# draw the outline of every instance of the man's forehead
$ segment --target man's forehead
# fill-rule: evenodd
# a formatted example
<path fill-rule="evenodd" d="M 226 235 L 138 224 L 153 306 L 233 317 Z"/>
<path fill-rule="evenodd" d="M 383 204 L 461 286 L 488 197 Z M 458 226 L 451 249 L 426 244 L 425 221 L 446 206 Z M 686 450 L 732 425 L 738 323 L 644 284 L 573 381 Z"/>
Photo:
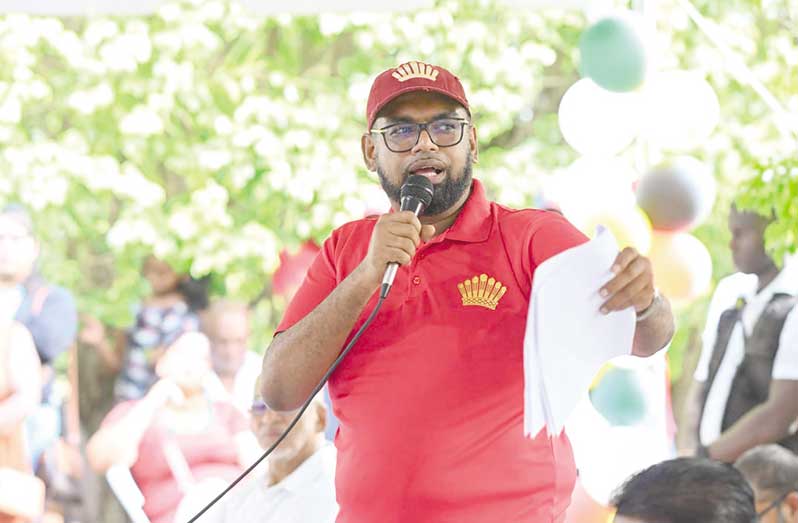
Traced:
<path fill-rule="evenodd" d="M 407 93 L 398 97 L 385 106 L 379 113 L 377 119 L 406 118 L 413 118 L 419 113 L 450 113 L 458 116 L 465 117 L 469 114 L 466 109 L 456 101 L 446 96 L 439 93 L 432 92 L 414 91 L 416 92 Z"/>

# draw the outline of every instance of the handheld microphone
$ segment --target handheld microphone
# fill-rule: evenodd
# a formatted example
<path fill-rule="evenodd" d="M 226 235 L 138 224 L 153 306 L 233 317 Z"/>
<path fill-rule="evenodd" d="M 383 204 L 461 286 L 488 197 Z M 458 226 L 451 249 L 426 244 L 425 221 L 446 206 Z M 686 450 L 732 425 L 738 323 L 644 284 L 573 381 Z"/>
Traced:
<path fill-rule="evenodd" d="M 410 175 L 400 190 L 400 211 L 410 210 L 417 216 L 422 215 L 427 206 L 431 203 L 433 196 L 433 186 L 431 181 L 423 175 Z M 380 294 L 382 298 L 386 297 L 393 283 L 399 264 L 395 262 L 390 262 L 387 266 L 382 282 Z"/>

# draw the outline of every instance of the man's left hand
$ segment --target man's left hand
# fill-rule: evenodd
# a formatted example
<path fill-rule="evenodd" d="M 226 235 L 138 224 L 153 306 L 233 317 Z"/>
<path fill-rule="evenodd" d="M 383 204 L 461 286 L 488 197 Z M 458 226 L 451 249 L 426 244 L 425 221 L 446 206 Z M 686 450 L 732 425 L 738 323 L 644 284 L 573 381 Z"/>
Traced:
<path fill-rule="evenodd" d="M 652 265 L 649 259 L 643 256 L 632 247 L 626 247 L 618 255 L 613 263 L 611 270 L 615 276 L 599 290 L 600 294 L 605 300 L 600 310 L 604 314 L 633 307 L 638 314 L 651 305 L 654 299 L 655 294 Z"/>

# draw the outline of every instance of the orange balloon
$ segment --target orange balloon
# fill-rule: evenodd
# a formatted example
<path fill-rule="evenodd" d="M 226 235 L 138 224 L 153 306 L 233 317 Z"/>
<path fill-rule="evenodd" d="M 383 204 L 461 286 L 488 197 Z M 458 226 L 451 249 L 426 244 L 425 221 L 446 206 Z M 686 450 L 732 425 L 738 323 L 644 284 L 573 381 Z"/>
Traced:
<path fill-rule="evenodd" d="M 704 245 L 695 237 L 686 233 L 675 233 L 671 234 L 655 231 L 652 235 L 652 243 L 649 256 L 653 266 L 655 286 L 674 303 L 684 304 L 693 300 L 708 290 L 711 281 L 712 271 L 712 262 L 710 254 Z"/>
<path fill-rule="evenodd" d="M 583 488 L 578 478 L 572 496 L 571 503 L 567 511 L 564 523 L 612 523 L 614 517 L 615 509 L 602 505 L 593 499 Z"/>

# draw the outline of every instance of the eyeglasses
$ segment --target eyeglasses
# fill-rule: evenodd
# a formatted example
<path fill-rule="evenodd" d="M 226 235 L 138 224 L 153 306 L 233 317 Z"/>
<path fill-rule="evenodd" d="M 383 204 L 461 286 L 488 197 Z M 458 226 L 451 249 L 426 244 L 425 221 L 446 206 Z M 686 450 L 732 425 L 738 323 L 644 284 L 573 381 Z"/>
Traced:
<path fill-rule="evenodd" d="M 255 417 L 261 417 L 268 413 L 272 413 L 272 415 L 280 417 L 291 418 L 299 411 L 299 409 L 291 411 L 274 411 L 264 402 L 262 400 L 256 399 L 252 403 L 249 409 L 250 414 Z"/>
<path fill-rule="evenodd" d="M 756 514 L 759 520 L 768 513 L 777 508 L 782 504 L 788 495 L 795 491 L 791 490 L 784 493 L 769 504 L 766 508 Z M 779 519 L 781 522 L 781 513 Z"/>
<path fill-rule="evenodd" d="M 382 134 L 387 148 L 392 152 L 399 153 L 410 151 L 420 141 L 421 130 L 426 130 L 432 142 L 439 147 L 450 147 L 459 144 L 463 138 L 465 126 L 469 124 L 468 120 L 464 118 L 444 118 L 428 122 L 410 123 L 397 123 L 378 129 L 373 129 L 369 132 Z"/>
<path fill-rule="evenodd" d="M 254 400 L 249 409 L 251 415 L 256 416 L 263 416 L 266 412 L 270 410 L 266 403 L 261 400 Z"/>

